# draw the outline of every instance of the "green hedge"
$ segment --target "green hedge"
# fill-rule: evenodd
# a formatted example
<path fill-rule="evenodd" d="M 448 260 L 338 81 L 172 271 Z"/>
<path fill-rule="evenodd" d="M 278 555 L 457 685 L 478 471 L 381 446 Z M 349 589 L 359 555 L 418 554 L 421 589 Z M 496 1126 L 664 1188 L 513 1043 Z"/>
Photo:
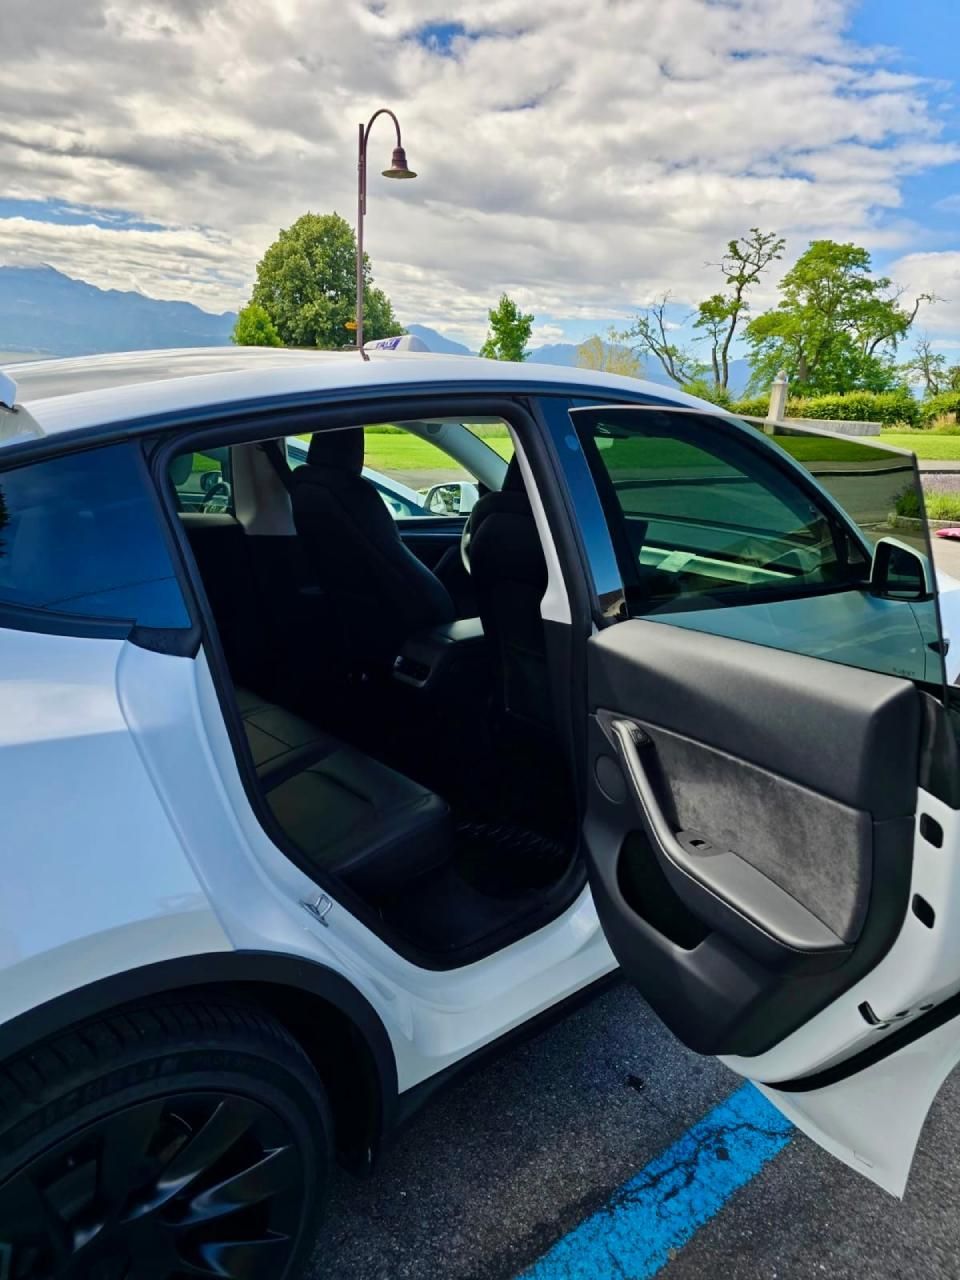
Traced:
<path fill-rule="evenodd" d="M 927 424 L 932 424 L 941 418 L 952 416 L 955 422 L 960 424 L 960 391 L 949 391 L 930 398 L 921 403 L 922 420 Z"/>
<path fill-rule="evenodd" d="M 766 417 L 769 405 L 769 396 L 758 396 L 734 401 L 729 406 L 733 413 L 749 417 Z"/>
<path fill-rule="evenodd" d="M 806 398 L 789 398 L 786 416 L 822 420 L 881 422 L 884 426 L 921 426 L 924 420 L 923 413 L 924 406 L 906 389 L 880 393 L 860 391 Z M 765 417 L 768 410 L 769 397 L 754 397 L 735 402 L 732 406 L 733 412 L 748 416 Z"/>
<path fill-rule="evenodd" d="M 922 420 L 921 405 L 907 389 L 885 392 L 852 391 L 848 393 L 793 400 L 788 403 L 788 416 L 847 421 L 877 421 L 887 427 L 896 425 L 919 426 Z"/>

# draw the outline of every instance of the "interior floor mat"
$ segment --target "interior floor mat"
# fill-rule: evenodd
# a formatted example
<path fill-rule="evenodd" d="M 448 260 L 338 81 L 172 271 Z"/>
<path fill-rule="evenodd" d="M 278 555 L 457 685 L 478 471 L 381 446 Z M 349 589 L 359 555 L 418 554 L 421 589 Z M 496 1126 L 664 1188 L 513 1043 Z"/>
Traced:
<path fill-rule="evenodd" d="M 461 819 L 456 828 L 457 853 L 455 861 L 458 870 L 468 883 L 485 893 L 499 897 L 512 896 L 527 890 L 546 887 L 557 880 L 570 863 L 570 853 L 556 837 L 508 822 Z"/>
<path fill-rule="evenodd" d="M 525 894 L 494 897 L 466 882 L 455 866 L 450 865 L 435 872 L 421 876 L 380 904 L 382 919 L 427 952 L 443 954 L 467 949 L 507 928 L 538 909 L 542 903 L 542 891 L 528 890 Z"/>

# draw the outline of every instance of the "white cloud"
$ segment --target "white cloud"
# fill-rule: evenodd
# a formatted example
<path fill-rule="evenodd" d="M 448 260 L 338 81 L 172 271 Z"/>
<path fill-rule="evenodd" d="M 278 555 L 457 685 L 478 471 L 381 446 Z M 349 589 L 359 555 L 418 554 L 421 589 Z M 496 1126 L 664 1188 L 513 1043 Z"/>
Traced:
<path fill-rule="evenodd" d="M 755 224 L 787 234 L 794 257 L 811 236 L 834 236 L 904 253 L 916 242 L 914 229 L 898 220 L 903 176 L 956 158 L 956 148 L 940 137 L 933 85 L 890 69 L 882 52 L 856 48 L 844 34 L 849 0 L 544 0 L 535 9 L 522 0 L 390 0 L 377 6 L 349 0 L 2 0 L 5 56 L 0 73 L 0 186 L 5 196 L 121 208 L 168 229 L 136 232 L 0 219 L 0 261 L 45 261 L 95 282 L 225 308 L 244 300 L 257 258 L 279 230 L 308 208 L 354 215 L 356 123 L 383 102 L 398 111 L 417 183 L 390 184 L 377 176 L 393 144 L 388 120 L 379 120 L 372 138 L 367 242 L 377 274 L 403 318 L 441 326 L 473 344 L 483 340 L 487 309 L 504 288 L 540 315 L 609 321 L 667 289 L 684 306 L 712 287 L 723 241 Z M 413 36 L 426 22 L 461 22 L 469 33 L 445 57 L 422 47 Z"/>
<path fill-rule="evenodd" d="M 910 302 L 918 293 L 936 294 L 937 301 L 931 305 L 924 306 L 917 322 L 917 328 L 938 340 L 938 346 L 949 346 L 941 340 L 950 335 L 960 334 L 960 249 L 909 254 L 892 263 L 888 269 L 890 277 L 903 287 Z"/>

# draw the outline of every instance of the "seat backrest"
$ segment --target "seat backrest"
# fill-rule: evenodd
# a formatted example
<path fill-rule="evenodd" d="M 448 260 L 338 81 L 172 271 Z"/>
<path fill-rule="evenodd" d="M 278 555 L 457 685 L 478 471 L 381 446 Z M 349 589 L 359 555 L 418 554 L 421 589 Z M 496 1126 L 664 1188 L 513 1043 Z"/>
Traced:
<path fill-rule="evenodd" d="M 509 465 L 501 492 L 484 495 L 475 506 L 470 519 L 470 568 L 485 632 L 496 646 L 502 675 L 503 708 L 514 718 L 540 726 L 552 727 L 552 705 L 541 604 L 547 585 L 547 568 L 540 537 L 516 458 Z"/>
<path fill-rule="evenodd" d="M 442 582 L 402 543 L 395 521 L 374 486 L 362 476 L 364 443 L 362 427 L 316 433 L 312 438 L 306 463 L 291 474 L 291 497 L 294 519 L 312 577 L 325 596 L 352 658 L 364 663 L 392 661 L 408 634 L 455 620 L 455 607 Z"/>

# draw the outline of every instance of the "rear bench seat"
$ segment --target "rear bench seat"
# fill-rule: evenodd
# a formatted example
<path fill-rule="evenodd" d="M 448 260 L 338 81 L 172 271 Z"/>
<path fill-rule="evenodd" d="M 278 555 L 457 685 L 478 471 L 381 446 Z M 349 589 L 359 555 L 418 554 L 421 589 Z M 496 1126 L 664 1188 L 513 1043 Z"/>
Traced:
<path fill-rule="evenodd" d="M 449 857 L 453 822 L 446 802 L 429 790 L 281 708 L 248 691 L 237 688 L 237 698 L 254 762 L 269 804 L 281 828 L 319 870 L 340 876 L 358 891 L 386 894 L 414 877 L 443 863 Z"/>

